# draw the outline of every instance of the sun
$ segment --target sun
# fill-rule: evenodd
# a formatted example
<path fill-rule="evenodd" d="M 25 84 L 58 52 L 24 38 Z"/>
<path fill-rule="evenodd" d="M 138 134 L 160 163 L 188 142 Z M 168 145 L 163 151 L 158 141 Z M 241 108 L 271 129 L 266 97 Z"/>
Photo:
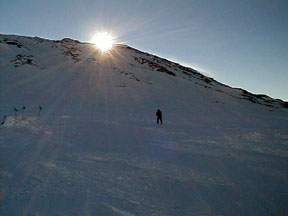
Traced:
<path fill-rule="evenodd" d="M 95 44 L 95 46 L 103 52 L 107 51 L 112 48 L 112 47 L 114 43 L 113 36 L 110 34 L 106 32 L 102 32 L 94 35 L 91 42 Z"/>

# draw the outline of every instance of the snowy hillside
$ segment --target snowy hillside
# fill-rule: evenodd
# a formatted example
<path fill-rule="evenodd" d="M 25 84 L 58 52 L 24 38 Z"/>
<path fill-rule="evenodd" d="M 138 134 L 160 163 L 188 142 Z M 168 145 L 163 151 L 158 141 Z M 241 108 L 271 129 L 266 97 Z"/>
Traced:
<path fill-rule="evenodd" d="M 103 53 L 96 49 L 94 45 L 66 38 L 59 41 L 38 38 L 9 35 L 0 35 L 0 120 L 7 116 L 4 124 L 0 126 L 1 164 L 1 215 L 108 215 L 214 215 L 288 215 L 288 103 L 262 95 L 256 95 L 241 89 L 231 88 L 203 75 L 197 71 L 135 49 L 125 45 L 115 45 L 111 51 Z M 163 113 L 163 125 L 157 125 L 155 113 L 159 107 Z M 38 120 L 39 106 L 44 107 Z M 16 120 L 14 108 L 19 110 Z M 25 108 L 23 118 L 21 114 L 23 105 Z"/>

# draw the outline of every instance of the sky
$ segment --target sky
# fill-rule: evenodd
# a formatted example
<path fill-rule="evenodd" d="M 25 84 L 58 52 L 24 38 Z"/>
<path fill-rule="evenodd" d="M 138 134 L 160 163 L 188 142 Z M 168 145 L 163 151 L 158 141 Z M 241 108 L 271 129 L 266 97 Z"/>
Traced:
<path fill-rule="evenodd" d="M 67 37 L 85 42 L 89 42 L 96 33 L 105 31 L 110 33 L 114 36 L 117 43 L 126 44 L 142 51 L 150 53 L 193 68 L 204 74 L 232 87 L 242 88 L 256 94 L 262 94 L 288 101 L 288 0 L 178 0 L 47 0 L 0 0 L 0 33 L 42 37 L 49 39 L 61 39 Z"/>

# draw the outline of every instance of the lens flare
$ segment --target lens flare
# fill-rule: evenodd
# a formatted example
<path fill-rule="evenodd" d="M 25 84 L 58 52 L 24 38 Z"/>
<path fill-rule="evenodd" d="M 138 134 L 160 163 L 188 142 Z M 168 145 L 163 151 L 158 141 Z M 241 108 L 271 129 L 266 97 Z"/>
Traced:
<path fill-rule="evenodd" d="M 110 34 L 106 32 L 101 32 L 103 33 L 99 33 L 95 35 L 94 35 L 91 42 L 95 44 L 95 46 L 103 52 L 107 51 L 112 48 L 112 47 L 114 43 L 113 36 Z"/>

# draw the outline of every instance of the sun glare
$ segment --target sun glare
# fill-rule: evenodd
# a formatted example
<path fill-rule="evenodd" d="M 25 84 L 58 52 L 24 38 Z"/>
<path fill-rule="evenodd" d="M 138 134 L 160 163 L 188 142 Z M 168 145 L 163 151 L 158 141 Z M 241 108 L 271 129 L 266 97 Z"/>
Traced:
<path fill-rule="evenodd" d="M 102 32 L 104 33 L 99 33 L 95 35 L 92 39 L 92 43 L 94 43 L 97 48 L 104 52 L 107 51 L 112 48 L 112 47 L 114 43 L 114 41 L 112 35 L 106 32 Z"/>

